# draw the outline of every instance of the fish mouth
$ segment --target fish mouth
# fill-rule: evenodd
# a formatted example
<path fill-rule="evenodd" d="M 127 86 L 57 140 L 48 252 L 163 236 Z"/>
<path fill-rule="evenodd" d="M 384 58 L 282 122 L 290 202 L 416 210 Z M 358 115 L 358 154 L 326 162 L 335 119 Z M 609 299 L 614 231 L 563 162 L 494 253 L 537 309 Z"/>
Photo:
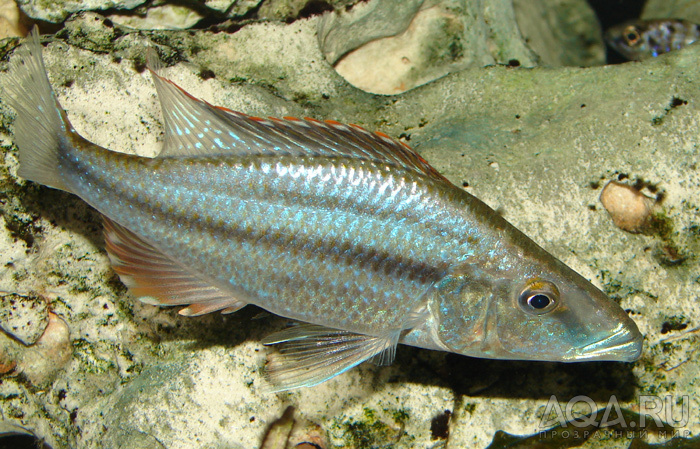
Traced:
<path fill-rule="evenodd" d="M 639 331 L 635 328 L 631 328 L 621 323 L 613 334 L 585 346 L 575 349 L 565 357 L 564 361 L 574 362 L 583 361 L 609 361 L 634 362 L 640 358 L 642 350 L 643 337 Z"/>

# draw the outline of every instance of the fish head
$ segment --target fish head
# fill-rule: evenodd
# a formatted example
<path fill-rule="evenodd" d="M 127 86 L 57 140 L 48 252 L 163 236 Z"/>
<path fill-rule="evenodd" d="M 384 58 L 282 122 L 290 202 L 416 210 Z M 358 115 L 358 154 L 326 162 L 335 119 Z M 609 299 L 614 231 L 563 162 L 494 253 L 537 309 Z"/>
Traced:
<path fill-rule="evenodd" d="M 627 22 L 622 24 L 614 26 L 608 29 L 605 34 L 605 40 L 613 49 L 629 60 L 638 60 L 653 56 L 648 54 L 648 43 L 645 37 L 648 31 L 643 23 L 633 22 Z"/>
<path fill-rule="evenodd" d="M 639 20 L 629 21 L 612 27 L 605 32 L 605 41 L 619 53 L 630 60 L 641 60 L 658 56 L 671 51 L 680 49 L 697 41 L 700 36 L 700 29 L 697 24 L 688 21 L 675 19 L 654 19 L 650 20 Z"/>
<path fill-rule="evenodd" d="M 643 338 L 635 323 L 621 307 L 584 278 L 547 253 L 545 262 L 522 260 L 512 263 L 507 275 L 501 274 L 497 277 L 481 268 L 472 267 L 449 275 L 436 285 L 437 295 L 437 306 L 434 312 L 437 337 L 442 345 L 453 352 L 476 357 L 499 359 L 572 362 L 601 360 L 631 362 L 640 358 Z"/>

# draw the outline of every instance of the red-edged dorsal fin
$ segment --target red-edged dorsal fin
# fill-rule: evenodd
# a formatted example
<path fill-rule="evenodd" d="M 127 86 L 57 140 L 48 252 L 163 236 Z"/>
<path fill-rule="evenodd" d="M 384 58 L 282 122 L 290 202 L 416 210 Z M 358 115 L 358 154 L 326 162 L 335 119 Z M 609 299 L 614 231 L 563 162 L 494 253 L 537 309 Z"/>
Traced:
<path fill-rule="evenodd" d="M 160 75 L 160 63 L 151 49 L 148 56 L 148 62 L 161 103 L 165 124 L 164 148 L 159 157 L 189 157 L 223 155 L 264 155 L 345 157 L 384 162 L 420 172 L 447 182 L 445 178 L 427 162 L 405 144 L 382 133 L 373 133 L 357 125 L 348 125 L 332 120 L 322 121 L 307 117 L 303 119 L 288 117 L 283 119 L 254 117 L 222 107 L 213 106 L 206 102 L 195 98 L 170 81 Z"/>
<path fill-rule="evenodd" d="M 431 177 L 436 178 L 449 182 L 432 166 L 406 144 L 393 138 L 382 132 L 371 132 L 357 125 L 351 124 L 345 124 L 332 120 L 321 121 L 307 117 L 303 119 L 285 117 L 284 119 L 264 120 L 259 122 L 271 130 L 298 146 L 306 148 L 319 155 L 348 157 L 387 162 L 409 169 L 421 172 Z"/>
<path fill-rule="evenodd" d="M 186 268 L 172 260 L 137 235 L 104 216 L 104 227 L 106 248 L 114 269 L 134 296 L 149 304 L 163 306 L 190 305 L 179 311 L 181 315 L 193 316 L 200 315 L 220 310 L 224 313 L 231 313 L 245 306 L 247 302 L 234 297 L 231 292 L 224 291 L 196 274 L 189 272 Z"/>

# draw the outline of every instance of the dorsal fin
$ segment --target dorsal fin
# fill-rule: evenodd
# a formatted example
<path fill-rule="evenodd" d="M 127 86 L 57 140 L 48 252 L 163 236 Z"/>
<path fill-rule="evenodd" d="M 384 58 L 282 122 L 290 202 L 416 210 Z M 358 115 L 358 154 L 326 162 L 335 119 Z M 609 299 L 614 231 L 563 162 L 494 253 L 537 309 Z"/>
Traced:
<path fill-rule="evenodd" d="M 227 154 L 242 155 L 268 155 L 346 157 L 385 162 L 422 173 L 431 177 L 446 181 L 444 177 L 419 155 L 403 143 L 380 132 L 372 133 L 356 125 L 349 125 L 330 120 L 321 121 L 310 118 L 301 119 L 290 117 L 280 119 L 255 117 L 221 107 L 217 107 L 193 97 L 178 86 L 160 75 L 160 64 L 154 51 L 149 50 L 148 62 L 161 103 L 165 124 L 164 148 L 159 157 L 191 157 Z"/>

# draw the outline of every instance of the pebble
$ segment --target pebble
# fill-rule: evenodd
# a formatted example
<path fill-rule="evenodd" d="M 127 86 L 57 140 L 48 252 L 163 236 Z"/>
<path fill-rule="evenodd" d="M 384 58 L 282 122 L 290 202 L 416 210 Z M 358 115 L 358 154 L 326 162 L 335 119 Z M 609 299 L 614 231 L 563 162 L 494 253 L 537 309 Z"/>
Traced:
<path fill-rule="evenodd" d="M 633 233 L 638 233 L 643 231 L 649 220 L 654 203 L 653 199 L 646 196 L 633 187 L 616 181 L 611 181 L 604 188 L 600 195 L 600 199 L 604 207 L 610 215 L 615 225 L 621 229 Z"/>

